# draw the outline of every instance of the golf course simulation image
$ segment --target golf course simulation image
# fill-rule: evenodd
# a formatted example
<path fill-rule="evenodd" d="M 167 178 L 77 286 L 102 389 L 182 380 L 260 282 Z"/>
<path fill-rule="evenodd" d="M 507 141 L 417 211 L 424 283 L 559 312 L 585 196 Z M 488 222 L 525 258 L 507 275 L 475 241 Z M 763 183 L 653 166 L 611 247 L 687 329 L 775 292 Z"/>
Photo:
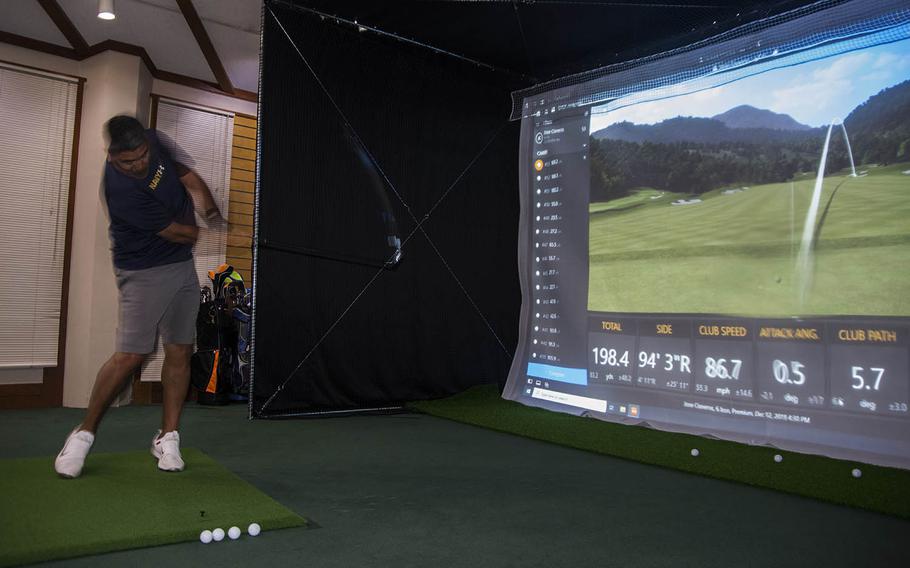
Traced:
<path fill-rule="evenodd" d="M 588 310 L 657 313 L 708 313 L 753 316 L 910 316 L 910 119 L 910 41 L 906 40 L 762 73 L 709 89 L 675 97 L 620 106 L 615 103 L 592 109 L 590 131 L 589 279 Z"/>

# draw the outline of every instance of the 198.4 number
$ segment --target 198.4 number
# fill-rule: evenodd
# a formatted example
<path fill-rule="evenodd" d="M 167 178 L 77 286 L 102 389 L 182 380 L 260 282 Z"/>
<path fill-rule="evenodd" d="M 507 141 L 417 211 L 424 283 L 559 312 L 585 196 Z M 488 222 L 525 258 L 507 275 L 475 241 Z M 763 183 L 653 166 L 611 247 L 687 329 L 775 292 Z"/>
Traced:
<path fill-rule="evenodd" d="M 609 349 L 605 347 L 595 348 L 592 349 L 594 356 L 594 361 L 596 365 L 603 365 L 629 367 L 629 354 L 628 350 L 622 351 L 621 353 L 616 349 Z"/>

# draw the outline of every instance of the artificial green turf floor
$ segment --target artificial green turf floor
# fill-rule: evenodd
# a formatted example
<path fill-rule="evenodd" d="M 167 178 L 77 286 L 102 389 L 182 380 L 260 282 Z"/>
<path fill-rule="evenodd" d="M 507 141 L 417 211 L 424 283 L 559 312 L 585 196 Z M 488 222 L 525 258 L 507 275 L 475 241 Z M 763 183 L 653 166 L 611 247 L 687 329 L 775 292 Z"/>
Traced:
<path fill-rule="evenodd" d="M 81 477 L 70 480 L 59 478 L 53 470 L 53 457 L 0 460 L 0 567 L 135 548 L 198 540 L 201 530 L 241 526 L 244 533 L 251 522 L 257 522 L 268 530 L 305 525 L 304 519 L 286 508 L 235 475 L 201 451 L 191 448 L 182 450 L 188 468 L 182 473 L 161 473 L 147 450 L 122 453 L 90 454 Z"/>
<path fill-rule="evenodd" d="M 450 398 L 412 403 L 413 408 L 433 415 L 575 448 L 684 471 L 776 490 L 910 519 L 910 471 L 839 460 L 682 434 L 663 432 L 642 427 L 622 425 L 529 407 L 502 399 L 497 388 L 491 385 L 473 388 Z M 852 470 L 859 467 L 863 476 L 854 479 Z M 777 464 L 773 458 L 776 453 L 784 458 Z M 697 458 L 690 455 L 693 448 L 700 450 Z"/>

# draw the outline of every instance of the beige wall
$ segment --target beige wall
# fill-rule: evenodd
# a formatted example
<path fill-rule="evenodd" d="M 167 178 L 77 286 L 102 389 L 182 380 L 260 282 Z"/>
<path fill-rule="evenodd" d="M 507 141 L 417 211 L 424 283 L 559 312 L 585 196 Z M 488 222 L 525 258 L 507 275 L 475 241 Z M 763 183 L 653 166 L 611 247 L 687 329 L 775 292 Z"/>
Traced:
<path fill-rule="evenodd" d="M 136 115 L 148 127 L 148 117 L 150 117 L 151 103 L 150 93 L 152 88 L 153 80 L 151 73 L 144 64 L 139 64 L 137 99 L 136 106 L 137 110 Z"/>
<path fill-rule="evenodd" d="M 151 92 L 157 95 L 222 110 L 254 116 L 257 116 L 257 104 L 255 103 L 201 90 L 170 82 L 154 79 L 152 83 Z"/>
<path fill-rule="evenodd" d="M 139 57 L 108 51 L 79 62 L 6 44 L 0 42 L 0 60 L 86 78 L 81 118 L 72 233 L 72 249 L 68 303 L 63 404 L 69 407 L 83 407 L 87 405 L 96 374 L 101 365 L 114 351 L 117 320 L 117 293 L 111 260 L 107 213 L 104 207 L 102 181 L 106 152 L 103 136 L 103 125 L 114 114 L 131 114 L 148 125 L 151 93 L 231 111 L 256 115 L 256 104 L 153 79 Z M 128 401 L 128 392 L 119 402 Z"/>
<path fill-rule="evenodd" d="M 64 382 L 64 406 L 83 407 L 87 405 L 97 370 L 114 351 L 117 320 L 117 293 L 111 261 L 107 214 L 103 204 L 102 179 L 106 155 L 103 126 L 110 117 L 119 114 L 131 114 L 147 124 L 147 103 L 145 115 L 140 114 L 139 102 L 149 99 L 149 92 L 140 90 L 151 82 L 142 80 L 143 63 L 137 57 L 108 51 L 82 62 L 82 73 L 87 79 L 84 92 L 75 201 L 70 279 L 66 356 Z"/>

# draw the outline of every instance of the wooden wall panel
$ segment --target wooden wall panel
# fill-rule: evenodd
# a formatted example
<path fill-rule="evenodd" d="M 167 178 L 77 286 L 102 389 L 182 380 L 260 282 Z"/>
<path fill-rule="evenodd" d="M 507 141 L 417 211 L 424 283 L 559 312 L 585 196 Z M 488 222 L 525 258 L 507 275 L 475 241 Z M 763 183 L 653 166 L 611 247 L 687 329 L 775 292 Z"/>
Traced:
<path fill-rule="evenodd" d="M 252 246 L 256 152 L 256 135 L 257 121 L 255 117 L 236 114 L 234 120 L 234 131 L 233 135 L 229 210 L 227 216 L 229 223 L 227 240 L 226 261 L 236 269 L 244 278 L 246 285 L 250 288 L 252 277 Z"/>

